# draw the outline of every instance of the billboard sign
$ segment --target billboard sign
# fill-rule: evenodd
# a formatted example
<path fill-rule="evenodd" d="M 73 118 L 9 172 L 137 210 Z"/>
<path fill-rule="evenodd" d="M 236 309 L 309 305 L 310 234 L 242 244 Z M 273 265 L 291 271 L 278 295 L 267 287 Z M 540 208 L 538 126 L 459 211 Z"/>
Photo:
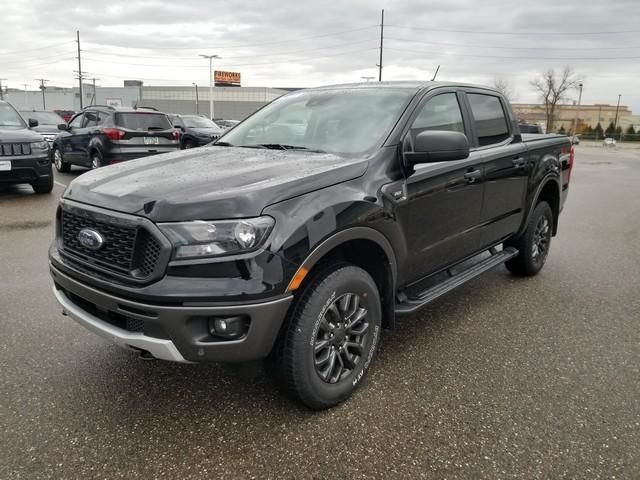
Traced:
<path fill-rule="evenodd" d="M 214 71 L 214 82 L 216 86 L 240 86 L 241 82 L 241 76 L 240 72 Z"/>

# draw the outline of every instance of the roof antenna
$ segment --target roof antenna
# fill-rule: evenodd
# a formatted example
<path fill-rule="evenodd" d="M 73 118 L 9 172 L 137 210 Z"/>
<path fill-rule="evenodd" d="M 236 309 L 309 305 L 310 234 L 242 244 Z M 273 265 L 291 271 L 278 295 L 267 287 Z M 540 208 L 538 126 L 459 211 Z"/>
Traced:
<path fill-rule="evenodd" d="M 440 65 L 438 65 L 433 77 L 431 80 L 431 81 L 435 81 L 436 78 L 440 68 Z"/>

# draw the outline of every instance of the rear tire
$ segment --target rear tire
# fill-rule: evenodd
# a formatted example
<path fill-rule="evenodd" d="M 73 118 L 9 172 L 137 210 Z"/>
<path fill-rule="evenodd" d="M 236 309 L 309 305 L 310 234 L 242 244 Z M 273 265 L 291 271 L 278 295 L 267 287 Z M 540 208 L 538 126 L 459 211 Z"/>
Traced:
<path fill-rule="evenodd" d="M 194 148 L 194 145 L 192 140 L 185 140 L 183 144 L 183 149 L 189 149 Z"/>
<path fill-rule="evenodd" d="M 358 267 L 347 264 L 329 266 L 313 278 L 299 295 L 291 309 L 283 327 L 271 358 L 271 369 L 287 393 L 310 408 L 318 410 L 332 407 L 348 398 L 360 384 L 373 359 L 379 341 L 382 313 L 379 293 L 375 283 L 367 272 Z"/>
<path fill-rule="evenodd" d="M 99 150 L 94 150 L 91 155 L 91 168 L 94 169 L 100 168 L 100 167 L 104 166 L 103 158 L 102 155 Z"/>
<path fill-rule="evenodd" d="M 31 185 L 36 194 L 46 194 L 50 193 L 53 189 L 54 185 L 53 173 L 52 171 L 50 175 L 47 179 L 31 184 Z"/>
<path fill-rule="evenodd" d="M 537 274 L 543 267 L 546 261 L 548 255 L 551 242 L 554 221 L 552 209 L 547 202 L 542 201 L 536 205 L 527 225 L 525 232 L 517 239 L 505 242 L 505 247 L 516 247 L 519 251 L 519 255 L 505 263 L 508 270 L 515 275 L 522 276 L 532 276 Z"/>
<path fill-rule="evenodd" d="M 54 147 L 52 152 L 53 160 L 54 165 L 57 171 L 63 173 L 67 173 L 70 171 L 71 165 L 65 161 L 61 151 L 58 147 Z"/>

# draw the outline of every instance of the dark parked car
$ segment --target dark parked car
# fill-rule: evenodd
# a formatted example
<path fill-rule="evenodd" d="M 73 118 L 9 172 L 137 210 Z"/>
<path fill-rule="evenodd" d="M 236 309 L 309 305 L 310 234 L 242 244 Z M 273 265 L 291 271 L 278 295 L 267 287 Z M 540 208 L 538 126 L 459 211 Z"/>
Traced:
<path fill-rule="evenodd" d="M 204 145 L 220 137 L 224 131 L 214 122 L 205 117 L 194 115 L 169 115 L 170 119 L 175 127 L 181 131 L 181 136 L 180 140 L 181 148 L 186 149 Z"/>
<path fill-rule="evenodd" d="M 52 147 L 52 153 L 56 170 L 67 173 L 72 165 L 95 168 L 110 164 L 161 153 L 170 152 L 179 149 L 179 134 L 172 126 L 166 114 L 149 109 L 105 106 L 91 106 L 75 115 L 68 124 L 58 125 L 61 132 L 56 138 Z"/>
<path fill-rule="evenodd" d="M 76 112 L 72 110 L 54 110 L 53 112 L 59 115 L 64 121 L 65 122 L 69 122 Z"/>
<path fill-rule="evenodd" d="M 214 122 L 220 127 L 226 131 L 227 130 L 232 128 L 241 122 L 237 120 L 223 119 L 214 119 Z"/>
<path fill-rule="evenodd" d="M 36 193 L 50 193 L 53 188 L 53 174 L 51 165 L 49 144 L 37 133 L 30 129 L 38 127 L 38 120 L 31 118 L 25 121 L 19 113 L 8 102 L 0 101 L 0 185 L 15 184 L 30 184 Z"/>
<path fill-rule="evenodd" d="M 271 370 L 294 397 L 313 409 L 328 408 L 347 398 L 362 381 L 376 353 L 383 327 L 394 328 L 397 316 L 411 314 L 452 289 L 503 263 L 514 275 L 531 276 L 543 269 L 569 188 L 574 151 L 567 136 L 521 134 L 507 99 L 495 89 L 440 82 L 379 82 L 303 90 L 280 97 L 251 116 L 210 146 L 88 173 L 74 180 L 62 199 L 57 213 L 58 235 L 48 252 L 55 295 L 66 314 L 105 339 L 149 357 L 182 362 L 245 361 L 267 357 Z M 299 123 L 282 121 L 288 118 L 305 119 L 301 136 Z M 500 298 L 492 285 L 483 294 Z"/>
<path fill-rule="evenodd" d="M 534 134 L 544 134 L 543 130 L 542 129 L 538 124 L 534 124 L 520 123 L 519 126 L 521 133 Z"/>
<path fill-rule="evenodd" d="M 42 111 L 37 111 L 20 111 L 20 113 L 25 120 L 34 119 L 38 121 L 38 126 L 31 129 L 40 134 L 43 138 L 46 141 L 51 145 L 56 137 L 59 133 L 58 125 L 64 122 L 63 118 L 54 112 Z"/>

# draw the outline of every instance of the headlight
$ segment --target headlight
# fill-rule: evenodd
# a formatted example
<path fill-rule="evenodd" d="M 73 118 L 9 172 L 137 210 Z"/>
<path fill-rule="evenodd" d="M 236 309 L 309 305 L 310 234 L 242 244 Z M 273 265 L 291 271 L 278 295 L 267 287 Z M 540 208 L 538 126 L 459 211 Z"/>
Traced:
<path fill-rule="evenodd" d="M 174 246 L 176 259 L 211 257 L 238 253 L 255 249 L 261 246 L 266 240 L 275 222 L 273 218 L 266 216 L 248 219 L 216 221 L 200 221 L 158 224 L 159 229 L 167 236 Z"/>
<path fill-rule="evenodd" d="M 41 151 L 47 151 L 49 147 L 48 143 L 45 141 L 42 141 L 38 142 L 32 142 L 31 144 L 31 148 L 32 150 Z"/>

